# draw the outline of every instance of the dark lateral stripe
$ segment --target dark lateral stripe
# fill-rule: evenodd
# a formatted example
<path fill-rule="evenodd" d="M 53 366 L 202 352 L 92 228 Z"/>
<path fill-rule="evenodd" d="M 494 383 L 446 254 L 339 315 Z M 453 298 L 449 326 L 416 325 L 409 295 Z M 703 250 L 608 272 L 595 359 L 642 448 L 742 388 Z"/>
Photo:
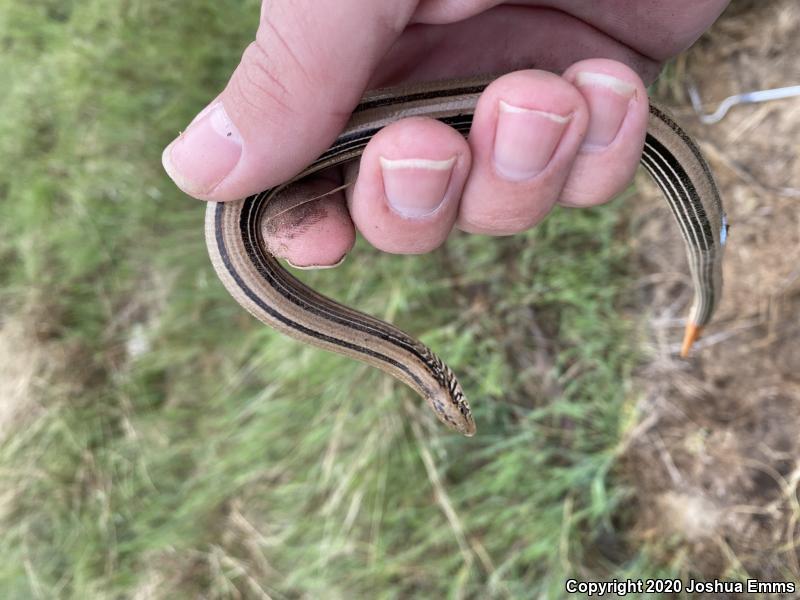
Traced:
<path fill-rule="evenodd" d="M 685 191 L 669 175 L 664 163 L 660 161 L 658 156 L 646 151 L 642 158 L 641 163 L 654 179 L 668 202 L 683 234 L 684 240 L 689 249 L 704 249 L 702 228 L 698 227 L 695 220 L 690 215 L 690 207 L 685 197 Z"/>
<path fill-rule="evenodd" d="M 710 183 L 713 196 L 713 200 L 718 211 L 722 214 L 722 203 L 712 174 L 709 166 L 699 149 L 691 137 L 667 114 L 662 111 L 651 103 L 650 106 L 650 113 L 654 115 L 668 126 L 682 141 L 691 152 L 700 165 L 706 178 Z"/>
<path fill-rule="evenodd" d="M 675 195 L 669 183 L 662 174 L 655 162 L 653 157 L 649 155 L 645 152 L 642 157 L 640 163 L 659 187 L 659 189 L 666 199 L 673 215 L 681 231 L 683 240 L 694 247 L 696 243 L 693 232 L 689 229 L 690 225 L 684 218 L 681 208 L 677 204 L 680 200 Z"/>
<path fill-rule="evenodd" d="M 485 89 L 486 84 L 449 89 L 445 91 L 438 89 L 433 89 L 409 94 L 400 97 L 394 96 L 389 96 L 366 101 L 359 104 L 353 112 L 355 113 L 396 104 L 401 104 L 430 99 L 439 99 L 453 97 L 458 97 L 466 95 L 479 94 Z"/>
<path fill-rule="evenodd" d="M 240 230 L 247 249 L 248 255 L 259 272 L 269 271 L 270 275 L 269 279 L 281 284 L 280 293 L 295 304 L 319 316 L 373 335 L 393 344 L 413 354 L 435 374 L 435 370 L 430 363 L 431 357 L 427 354 L 420 354 L 417 344 L 405 334 L 398 331 L 399 335 L 387 331 L 385 325 L 374 318 L 351 309 L 346 309 L 349 315 L 345 318 L 340 317 L 341 307 L 329 299 L 311 290 L 305 297 L 299 296 L 295 290 L 295 285 L 280 268 L 272 268 L 268 263 L 268 257 L 264 256 L 259 240 L 258 225 L 264 201 L 270 200 L 272 190 L 267 190 L 246 199 L 240 218 Z M 330 161 L 340 154 L 363 148 L 380 128 L 374 128 L 350 135 L 340 137 L 331 149 L 320 157 L 314 164 Z M 455 128 L 466 136 L 472 123 L 472 114 L 463 114 L 438 119 Z M 315 305 L 310 304 L 309 299 L 317 300 Z M 307 170 L 313 170 L 313 165 Z M 353 327 L 356 323 L 360 327 Z"/>
<path fill-rule="evenodd" d="M 686 199 L 697 216 L 697 221 L 702 230 L 703 237 L 707 242 L 709 247 L 713 247 L 714 243 L 714 236 L 708 216 L 704 208 L 692 181 L 676 157 L 670 152 L 654 137 L 648 134 L 645 142 L 652 147 L 655 152 L 658 159 L 673 173 L 675 180 L 681 184 L 684 188 L 688 197 Z"/>
<path fill-rule="evenodd" d="M 297 285 L 303 285 L 290 274 L 283 270 L 274 258 L 264 253 L 258 231 L 262 206 L 248 201 L 243 207 L 240 218 L 240 233 L 249 258 L 260 273 L 269 272 L 268 279 L 275 282 L 274 288 L 296 305 L 320 317 L 380 338 L 417 355 L 420 359 L 424 357 L 415 351 L 415 342 L 406 335 L 398 330 L 396 336 L 385 324 L 370 316 L 346 307 L 347 316 L 342 316 L 342 306 L 311 289 L 302 290 L 306 293 L 298 293 Z M 360 327 L 352 327 L 356 323 Z"/>
<path fill-rule="evenodd" d="M 711 225 L 697 195 L 696 188 L 682 167 L 676 167 L 677 159 L 656 140 L 647 140 L 646 147 L 650 145 L 655 152 L 648 152 L 652 158 L 659 162 L 670 185 L 680 189 L 678 194 L 683 201 L 687 221 L 693 224 L 695 234 L 699 223 L 703 245 L 698 247 L 700 255 L 693 251 L 694 271 L 700 291 L 699 304 L 696 310 L 696 322 L 701 325 L 707 323 L 710 319 L 716 303 L 717 292 L 715 288 L 715 258 L 716 248 Z M 683 131 L 671 120 L 668 124 L 686 144 L 691 142 Z M 703 176 L 712 177 L 704 161 Z M 709 179 L 710 188 L 717 194 L 713 179 Z M 689 208 L 695 213 L 695 219 L 689 213 Z"/>
<path fill-rule="evenodd" d="M 368 315 L 360 314 L 361 319 L 348 310 L 347 316 L 341 316 L 341 309 L 326 298 L 316 293 L 312 295 L 298 294 L 295 286 L 299 283 L 290 275 L 283 270 L 274 258 L 266 256 L 260 244 L 257 231 L 261 207 L 253 205 L 255 197 L 250 197 L 243 206 L 240 217 L 240 234 L 246 251 L 251 262 L 270 286 L 295 305 L 319 317 L 379 338 L 404 350 L 418 359 L 436 380 L 441 378 L 432 363 L 434 354 L 428 352 L 422 352 L 420 346 L 407 336 L 398 331 L 402 336 L 395 335 L 392 330 Z M 319 334 L 313 336 L 368 354 L 400 368 L 411 376 L 421 389 L 427 388 L 407 367 L 391 358 L 356 345 Z M 302 327 L 307 331 L 302 325 L 293 322 L 296 328 Z M 314 301 L 316 297 L 324 302 Z M 242 282 L 239 286 L 245 289 Z"/>
<path fill-rule="evenodd" d="M 275 310 L 267 304 L 245 284 L 231 263 L 224 241 L 222 233 L 222 220 L 223 204 L 219 203 L 216 209 L 215 218 L 215 235 L 217 247 L 221 259 L 228 273 L 245 295 L 265 312 L 278 321 L 304 335 L 366 355 L 382 361 L 404 372 L 422 389 L 426 388 L 422 381 L 404 364 L 376 351 L 313 330 L 291 319 L 286 315 Z M 262 271 L 259 267 L 259 271 L 269 282 L 270 276 L 270 271 Z"/>
<path fill-rule="evenodd" d="M 688 177 L 683 180 L 674 178 L 679 176 L 671 170 L 669 157 L 675 158 L 662 147 L 662 154 L 652 151 L 647 148 L 642 158 L 642 164 L 656 182 L 673 209 L 673 213 L 683 232 L 689 253 L 690 265 L 700 291 L 696 319 L 698 325 L 705 325 L 710 319 L 716 297 L 714 281 L 714 237 L 705 237 L 705 233 L 710 233 L 710 227 L 704 232 L 702 227 L 697 228 L 697 219 L 692 218 L 689 212 L 693 205 L 690 193 L 696 193 L 694 186 L 689 187 L 684 184 Z M 651 144 L 650 135 L 646 144 Z M 704 245 L 698 244 L 701 238 Z M 690 236 L 688 227 L 692 227 Z"/>
<path fill-rule="evenodd" d="M 681 214 L 673 198 L 674 193 L 665 173 L 650 163 L 652 159 L 643 157 L 642 164 L 657 184 L 663 194 L 668 200 L 675 218 L 683 232 L 684 239 L 687 243 L 686 247 L 691 270 L 696 287 L 700 286 L 701 291 L 700 295 L 697 299 L 698 303 L 697 314 L 705 313 L 708 291 L 703 278 L 701 277 L 709 277 L 708 270 L 701 276 L 700 272 L 701 266 L 701 258 L 697 251 L 698 250 L 686 229 L 682 219 Z"/>

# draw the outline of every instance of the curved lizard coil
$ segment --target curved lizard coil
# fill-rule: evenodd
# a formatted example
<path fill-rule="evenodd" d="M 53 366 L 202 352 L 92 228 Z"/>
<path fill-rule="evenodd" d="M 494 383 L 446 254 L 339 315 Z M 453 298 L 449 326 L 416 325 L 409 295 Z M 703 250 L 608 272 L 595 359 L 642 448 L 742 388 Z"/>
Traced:
<path fill-rule="evenodd" d="M 475 424 L 459 382 L 446 364 L 422 343 L 389 324 L 345 306 L 318 293 L 296 279 L 265 249 L 260 226 L 265 207 L 288 185 L 321 170 L 358 158 L 373 135 L 388 123 L 410 116 L 424 116 L 438 119 L 467 136 L 476 102 L 489 80 L 462 80 L 379 90 L 363 97 L 343 132 L 329 150 L 290 181 L 237 202 L 209 203 L 206 214 L 206 242 L 215 270 L 229 292 L 246 309 L 264 323 L 303 342 L 355 358 L 382 369 L 421 394 L 442 422 L 465 435 L 475 434 Z M 681 354 L 685 357 L 703 328 L 711 319 L 722 292 L 721 264 L 727 229 L 722 203 L 709 168 L 696 145 L 666 112 L 651 103 L 648 130 L 641 163 L 659 186 L 678 225 L 685 245 L 694 287 L 694 301 L 689 314 Z"/>

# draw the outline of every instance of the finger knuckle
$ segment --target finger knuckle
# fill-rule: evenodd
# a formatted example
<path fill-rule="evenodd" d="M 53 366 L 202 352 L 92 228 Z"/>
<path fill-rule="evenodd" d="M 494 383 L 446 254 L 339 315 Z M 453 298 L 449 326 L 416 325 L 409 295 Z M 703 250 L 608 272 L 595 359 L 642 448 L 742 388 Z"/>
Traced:
<path fill-rule="evenodd" d="M 277 105 L 287 112 L 292 112 L 292 107 L 288 100 L 289 93 L 280 76 L 280 67 L 259 42 L 252 42 L 245 51 L 238 72 L 239 76 L 235 82 L 242 100 L 257 109 L 262 111 L 267 107 Z"/>

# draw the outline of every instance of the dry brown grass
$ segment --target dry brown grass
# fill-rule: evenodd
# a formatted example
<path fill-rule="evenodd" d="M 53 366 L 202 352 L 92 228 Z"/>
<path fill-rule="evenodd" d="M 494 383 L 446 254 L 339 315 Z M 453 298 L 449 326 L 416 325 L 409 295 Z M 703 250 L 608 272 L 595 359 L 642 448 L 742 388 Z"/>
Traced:
<path fill-rule="evenodd" d="M 653 188 L 641 178 L 641 188 L 650 187 L 638 210 L 636 247 L 643 271 L 640 300 L 652 310 L 646 338 L 651 348 L 652 362 L 641 372 L 640 385 L 646 391 L 640 404 L 641 421 L 627 440 L 624 465 L 640 506 L 635 530 L 640 538 L 653 542 L 665 561 L 685 573 L 710 577 L 733 573 L 782 579 L 791 574 L 800 578 L 798 483 L 800 479 L 800 202 L 800 98 L 735 108 L 718 125 L 702 126 L 684 98 L 678 98 L 673 84 L 672 111 L 700 142 L 715 172 L 731 224 L 725 269 L 725 295 L 714 323 L 688 363 L 674 359 L 674 342 L 680 338 L 680 322 L 690 298 L 690 282 L 676 267 L 684 262 L 681 246 Z M 710 104 L 739 92 L 800 83 L 800 5 L 794 0 L 774 2 L 738 2 L 677 65 L 680 86 L 690 77 Z"/>
<path fill-rule="evenodd" d="M 52 343 L 53 332 L 51 328 L 57 320 L 53 314 L 48 314 L 47 303 L 40 299 L 32 299 L 30 303 L 4 315 L 0 321 L 0 442 L 29 425 L 45 410 L 40 403 L 43 398 L 74 390 L 78 384 L 69 365 L 76 358 L 70 355 L 69 345 Z"/>

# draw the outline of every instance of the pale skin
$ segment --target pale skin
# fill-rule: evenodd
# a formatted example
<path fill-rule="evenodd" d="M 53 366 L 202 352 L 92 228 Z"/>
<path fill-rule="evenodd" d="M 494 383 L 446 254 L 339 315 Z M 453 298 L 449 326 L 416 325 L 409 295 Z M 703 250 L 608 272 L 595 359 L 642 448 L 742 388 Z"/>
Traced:
<path fill-rule="evenodd" d="M 470 77 L 477 74 L 504 73 L 481 96 L 468 140 L 441 122 L 419 118 L 402 119 L 378 133 L 365 150 L 358 170 L 330 173 L 307 185 L 311 197 L 347 181 L 353 185 L 317 200 L 312 211 L 302 207 L 294 218 L 285 218 L 266 241 L 273 253 L 300 267 L 319 267 L 337 264 L 353 246 L 356 228 L 380 251 L 418 255 L 440 246 L 454 227 L 473 234 L 506 235 L 522 232 L 538 224 L 556 204 L 581 208 L 605 203 L 627 186 L 638 164 L 646 129 L 648 105 L 645 84 L 654 81 L 664 62 L 692 44 L 726 7 L 729 0 L 559 0 L 507 3 L 489 0 L 271 0 L 263 3 L 256 40 L 247 49 L 225 88 L 164 152 L 164 167 L 182 191 L 201 200 L 228 201 L 242 198 L 283 182 L 310 163 L 332 143 L 365 90 L 409 82 Z"/>

